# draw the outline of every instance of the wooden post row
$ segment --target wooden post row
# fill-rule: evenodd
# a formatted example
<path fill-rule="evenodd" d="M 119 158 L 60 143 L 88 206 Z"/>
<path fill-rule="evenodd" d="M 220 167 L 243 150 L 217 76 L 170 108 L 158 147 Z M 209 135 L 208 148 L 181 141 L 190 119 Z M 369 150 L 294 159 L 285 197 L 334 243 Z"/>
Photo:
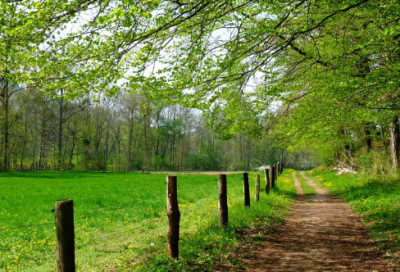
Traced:
<path fill-rule="evenodd" d="M 178 205 L 177 196 L 177 176 L 167 176 L 167 204 L 169 224 L 168 233 L 168 253 L 172 258 L 179 259 L 179 231 L 180 213 Z"/>
<path fill-rule="evenodd" d="M 268 196 L 270 189 L 270 173 L 269 169 L 265 168 L 264 170 L 265 178 L 265 192 Z"/>
<path fill-rule="evenodd" d="M 243 173 L 243 178 L 244 194 L 244 198 L 245 206 L 250 206 L 250 199 L 249 184 L 248 173 Z"/>
<path fill-rule="evenodd" d="M 255 191 L 255 195 L 254 197 L 255 201 L 259 201 L 260 184 L 260 176 L 258 173 L 256 176 Z"/>
<path fill-rule="evenodd" d="M 218 177 L 218 188 L 219 200 L 218 204 L 219 218 L 219 226 L 220 228 L 227 227 L 228 225 L 228 214 L 227 193 L 227 178 L 225 174 L 219 174 Z"/>
<path fill-rule="evenodd" d="M 74 229 L 73 199 L 63 199 L 65 200 L 60 200 L 55 203 L 55 220 L 57 239 L 56 254 L 57 264 L 57 268 L 59 272 L 75 272 L 75 252 Z"/>
<path fill-rule="evenodd" d="M 275 175 L 276 170 L 276 166 L 274 165 L 272 165 L 271 168 L 271 186 L 272 184 L 271 188 L 274 188 L 275 182 L 275 177 L 276 173 Z"/>
<path fill-rule="evenodd" d="M 276 170 L 275 175 L 276 173 L 276 180 L 278 178 L 279 174 L 279 162 L 277 162 L 276 165 Z"/>

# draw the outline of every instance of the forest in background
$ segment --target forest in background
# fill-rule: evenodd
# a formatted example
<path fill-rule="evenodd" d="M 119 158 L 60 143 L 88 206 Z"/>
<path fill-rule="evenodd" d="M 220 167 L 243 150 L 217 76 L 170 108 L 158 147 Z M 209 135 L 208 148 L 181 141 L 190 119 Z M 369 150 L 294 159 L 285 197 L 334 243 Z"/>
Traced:
<path fill-rule="evenodd" d="M 399 126 L 400 98 L 400 2 L 389 0 L 314 1 L 310 0 L 278 1 L 252 0 L 191 1 L 145 0 L 84 1 L 79 0 L 51 1 L 10 1 L 0 5 L 0 68 L 2 115 L 2 171 L 14 170 L 24 160 L 31 170 L 49 165 L 54 169 L 72 169 L 73 163 L 82 169 L 104 170 L 110 166 L 131 169 L 213 169 L 217 168 L 240 169 L 269 163 L 270 156 L 282 157 L 282 152 L 256 150 L 257 145 L 267 149 L 277 145 L 286 150 L 287 161 L 308 164 L 304 151 L 316 151 L 324 163 L 360 171 L 369 171 L 380 174 L 397 174 L 400 168 L 400 130 Z M 42 91 L 42 101 L 48 101 L 50 110 L 45 121 L 50 133 L 45 133 L 39 119 L 24 123 L 24 111 L 30 107 L 22 106 L 22 97 L 29 99 L 32 87 Z M 119 96 L 121 89 L 140 94 L 136 122 L 138 134 L 129 133 L 123 99 Z M 179 121 L 167 117 L 179 108 L 179 112 L 188 111 L 207 127 L 201 129 L 182 117 Z M 79 116 L 75 124 L 83 128 L 72 137 L 73 120 Z M 175 146 L 175 151 L 168 150 L 167 146 Z M 266 162 L 259 160 L 262 152 Z M 96 114 L 110 117 L 97 118 Z M 20 92 L 17 86 L 25 86 Z"/>
<path fill-rule="evenodd" d="M 303 150 L 299 152 L 288 152 L 271 137 L 254 138 L 241 135 L 236 135 L 230 139 L 222 139 L 212 128 L 208 128 L 202 115 L 201 111 L 167 103 L 148 100 L 145 95 L 120 91 L 117 95 L 112 97 L 101 95 L 95 101 L 89 94 L 79 99 L 68 100 L 64 98 L 62 91 L 56 99 L 44 95 L 37 88 L 22 89 L 15 88 L 15 92 L 9 100 L 7 133 L 2 119 L 0 137 L 2 141 L 0 152 L 3 159 L 0 163 L 2 171 L 31 171 L 62 170 L 107 171 L 156 171 L 171 170 L 188 171 L 227 170 L 254 170 L 261 166 L 275 163 L 284 160 L 291 162 L 294 167 L 310 168 L 315 167 L 318 160 L 313 152 Z M 8 133 L 8 164 L 6 167 L 4 137 Z M 4 117 L 5 109 L 4 105 L 0 111 Z"/>

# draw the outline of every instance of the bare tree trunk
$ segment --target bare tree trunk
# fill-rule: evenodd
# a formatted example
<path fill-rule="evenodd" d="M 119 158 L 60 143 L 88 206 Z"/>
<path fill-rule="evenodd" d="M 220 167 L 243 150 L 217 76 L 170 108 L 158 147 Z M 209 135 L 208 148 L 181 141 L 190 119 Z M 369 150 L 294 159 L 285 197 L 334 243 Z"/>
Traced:
<path fill-rule="evenodd" d="M 7 172 L 9 171 L 9 88 L 8 84 L 9 85 L 7 81 L 5 81 L 4 88 L 4 109 L 5 113 L 4 130 L 4 171 Z"/>
<path fill-rule="evenodd" d="M 133 158 L 132 154 L 133 136 L 133 116 L 130 116 L 129 124 L 129 128 L 128 145 L 128 168 L 131 172 L 133 169 Z M 133 113 L 130 114 L 133 115 Z"/>
<path fill-rule="evenodd" d="M 75 146 L 76 136 L 74 133 L 72 140 L 72 145 L 69 158 L 69 165 L 68 170 L 72 170 L 72 162 Z"/>
<path fill-rule="evenodd" d="M 20 168 L 23 169 L 23 162 L 26 148 L 27 138 L 27 119 L 26 117 L 24 124 L 24 135 L 23 137 L 22 148 L 20 162 Z"/>
<path fill-rule="evenodd" d="M 58 140 L 58 167 L 60 171 L 62 167 L 62 142 L 63 124 L 64 120 L 63 119 L 63 105 L 64 99 L 63 95 L 63 91 L 61 88 L 61 99 L 59 102 L 57 99 L 59 106 L 59 121 Z"/>
<path fill-rule="evenodd" d="M 372 143 L 371 132 L 370 130 L 371 124 L 367 124 L 367 125 L 364 129 L 365 138 L 364 142 L 365 146 L 367 149 L 367 153 L 369 153 L 371 151 L 372 147 Z"/>
<path fill-rule="evenodd" d="M 398 120 L 399 122 L 397 115 L 392 121 L 389 126 L 390 132 L 390 144 L 391 148 L 392 166 L 393 170 L 397 172 L 399 169 L 399 147 L 400 141 L 399 134 L 400 130 Z"/>

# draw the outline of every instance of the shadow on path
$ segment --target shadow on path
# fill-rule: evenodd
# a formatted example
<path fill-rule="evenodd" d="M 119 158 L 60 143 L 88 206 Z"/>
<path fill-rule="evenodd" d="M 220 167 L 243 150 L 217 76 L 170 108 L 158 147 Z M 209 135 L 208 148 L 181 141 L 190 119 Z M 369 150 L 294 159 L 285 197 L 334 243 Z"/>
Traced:
<path fill-rule="evenodd" d="M 384 262 L 382 255 L 378 251 L 376 244 L 371 240 L 368 230 L 359 220 L 357 216 L 342 199 L 331 194 L 325 189 L 319 188 L 301 172 L 302 177 L 312 186 L 316 187 L 317 195 L 305 196 L 301 188 L 295 172 L 293 172 L 293 179 L 298 192 L 298 196 L 284 224 L 271 234 L 266 236 L 266 241 L 263 245 L 252 252 L 253 258 L 243 260 L 243 265 L 247 267 L 247 271 L 373 271 L 398 271 L 399 267 L 394 267 L 394 264 Z"/>

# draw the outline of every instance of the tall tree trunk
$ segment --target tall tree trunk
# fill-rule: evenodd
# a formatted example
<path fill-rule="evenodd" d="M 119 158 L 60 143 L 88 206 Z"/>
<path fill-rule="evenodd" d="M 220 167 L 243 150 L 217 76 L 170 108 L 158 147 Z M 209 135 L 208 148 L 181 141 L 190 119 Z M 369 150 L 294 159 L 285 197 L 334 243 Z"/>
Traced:
<path fill-rule="evenodd" d="M 27 138 L 27 119 L 26 117 L 24 124 L 24 135 L 23 137 L 22 148 L 20 162 L 20 167 L 22 171 L 23 168 L 23 162 L 26 148 Z"/>
<path fill-rule="evenodd" d="M 367 149 L 367 153 L 369 153 L 372 148 L 372 144 L 371 133 L 369 129 L 367 128 L 364 129 L 365 138 L 364 142 L 365 146 Z"/>
<path fill-rule="evenodd" d="M 43 158 L 45 158 L 45 149 L 46 145 L 45 143 L 46 137 L 45 139 L 46 127 L 46 120 L 44 114 L 41 117 L 41 129 L 39 133 L 40 135 L 40 142 L 39 161 L 39 169 L 42 170 L 46 170 L 46 164 L 47 160 Z M 44 163 L 43 161 L 44 159 Z"/>
<path fill-rule="evenodd" d="M 398 120 L 399 122 L 397 115 L 392 121 L 390 124 L 389 128 L 390 132 L 390 144 L 391 148 L 392 166 L 393 170 L 397 172 L 399 169 L 399 148 L 400 140 L 399 136 L 400 130 Z"/>
<path fill-rule="evenodd" d="M 9 85 L 7 81 L 5 81 L 4 90 L 4 109 L 5 113 L 4 130 L 4 171 L 7 172 L 9 171 L 9 88 L 8 84 Z"/>
<path fill-rule="evenodd" d="M 128 145 L 128 167 L 129 171 L 132 171 L 133 169 L 133 156 L 132 152 L 133 138 L 133 134 L 134 130 L 133 125 L 133 111 L 129 114 L 131 114 L 129 121 L 129 128 Z"/>
<path fill-rule="evenodd" d="M 75 146 L 76 136 L 74 133 L 72 140 L 72 145 L 69 158 L 69 165 L 68 170 L 72 170 L 72 162 Z"/>
<path fill-rule="evenodd" d="M 60 171 L 62 167 L 62 161 L 61 163 L 62 157 L 62 142 L 63 124 L 63 103 L 64 99 L 62 96 L 61 101 L 58 102 L 60 107 L 59 110 L 59 122 L 58 141 L 58 165 Z M 63 94 L 63 90 L 61 90 L 61 97 Z"/>

